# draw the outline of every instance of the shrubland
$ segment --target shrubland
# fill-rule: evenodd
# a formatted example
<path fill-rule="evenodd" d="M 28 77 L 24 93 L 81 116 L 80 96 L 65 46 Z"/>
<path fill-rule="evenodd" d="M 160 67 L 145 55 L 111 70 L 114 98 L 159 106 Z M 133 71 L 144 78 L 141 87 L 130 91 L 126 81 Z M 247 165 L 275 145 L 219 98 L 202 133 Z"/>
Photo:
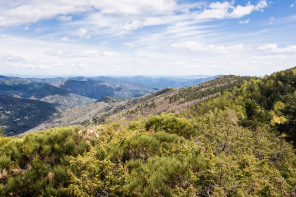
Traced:
<path fill-rule="evenodd" d="M 0 137 L 0 196 L 296 196 L 296 157 L 293 142 L 295 142 L 295 90 L 296 68 L 281 72 L 276 73 L 268 77 L 248 79 L 230 89 L 194 106 L 179 114 L 167 113 L 117 123 L 57 128 L 30 134 L 21 139 L 10 137 Z"/>

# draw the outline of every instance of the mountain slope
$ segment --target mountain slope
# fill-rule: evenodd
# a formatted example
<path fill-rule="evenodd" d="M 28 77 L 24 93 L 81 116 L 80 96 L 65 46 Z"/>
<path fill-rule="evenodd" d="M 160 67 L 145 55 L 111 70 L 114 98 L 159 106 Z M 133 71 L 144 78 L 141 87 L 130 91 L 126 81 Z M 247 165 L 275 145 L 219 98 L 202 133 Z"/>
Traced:
<path fill-rule="evenodd" d="M 254 130 L 258 127 L 264 125 L 268 126 L 272 130 L 285 134 L 287 139 L 291 141 L 296 145 L 296 132 L 295 128 L 296 112 L 295 108 L 296 104 L 296 67 L 290 69 L 275 73 L 269 76 L 266 76 L 262 78 L 255 78 L 244 82 L 241 86 L 237 87 L 232 90 L 224 92 L 213 99 L 197 105 L 191 109 L 192 113 L 197 115 L 195 116 L 201 116 L 209 111 L 218 110 L 231 109 L 235 110 L 238 115 L 238 120 L 240 125 L 250 128 Z"/>
<path fill-rule="evenodd" d="M 0 95 L 0 124 L 4 130 L 6 135 L 15 135 L 21 133 L 34 127 L 40 124 L 45 121 L 49 118 L 54 114 L 58 112 L 53 104 L 35 100 L 23 99 L 6 96 Z"/>
<path fill-rule="evenodd" d="M 71 108 L 67 109 L 56 115 L 52 117 L 47 121 L 33 128 L 32 128 L 26 132 L 19 135 L 17 136 L 24 136 L 28 134 L 28 133 L 35 132 L 41 130 L 49 129 L 54 127 L 58 127 L 72 125 L 78 125 L 84 122 L 89 122 L 90 118 L 91 120 L 95 115 L 103 113 L 104 114 L 109 111 L 113 110 L 116 106 L 120 105 L 120 103 L 111 103 L 101 102 L 98 102 L 94 103 L 82 106 L 78 106 Z"/>
<path fill-rule="evenodd" d="M 57 95 L 61 95 L 64 96 L 69 94 L 69 92 L 63 89 L 44 83 L 39 83 L 27 81 L 3 80 L 4 81 L 0 81 L 0 95 L 12 96 L 17 97 L 30 99 L 29 98 L 37 99 L 41 99 L 47 96 Z"/>
<path fill-rule="evenodd" d="M 129 101 L 123 103 L 112 110 L 106 113 L 102 114 L 102 113 L 93 118 L 93 121 L 98 122 L 106 119 L 110 119 L 113 121 L 123 118 L 126 119 L 133 119 L 139 117 L 159 114 L 163 112 L 172 112 L 179 113 L 185 111 L 187 108 L 214 96 L 218 93 L 234 87 L 237 85 L 242 84 L 244 80 L 250 80 L 250 77 L 242 77 L 230 75 L 228 76 L 223 76 L 209 81 L 202 84 L 180 89 L 170 88 L 164 89 L 142 97 L 133 99 Z"/>

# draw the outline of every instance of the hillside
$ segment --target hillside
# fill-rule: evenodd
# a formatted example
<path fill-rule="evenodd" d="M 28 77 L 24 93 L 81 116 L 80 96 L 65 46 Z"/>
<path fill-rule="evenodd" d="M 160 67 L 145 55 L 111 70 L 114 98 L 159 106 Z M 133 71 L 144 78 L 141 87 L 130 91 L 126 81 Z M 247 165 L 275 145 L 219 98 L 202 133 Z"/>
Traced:
<path fill-rule="evenodd" d="M 118 102 L 113 103 L 103 102 L 98 102 L 94 103 L 82 106 L 78 106 L 71 108 L 65 110 L 53 116 L 48 120 L 24 133 L 22 133 L 18 136 L 24 136 L 28 134 L 29 133 L 52 128 L 57 127 L 72 125 L 78 125 L 84 122 L 89 122 L 92 118 L 93 117 L 98 114 L 103 114 L 107 113 L 115 108 L 122 103 Z"/>
<path fill-rule="evenodd" d="M 44 83 L 40 83 L 27 81 L 11 80 L 4 80 L 0 81 L 0 95 L 3 95 L 16 97 L 30 99 L 28 98 L 35 99 L 41 99 L 47 96 L 57 95 L 61 95 L 64 96 L 69 94 L 69 92 L 63 89 L 58 88 L 54 86 Z"/>
<path fill-rule="evenodd" d="M 23 99 L 6 96 L 0 95 L 0 124 L 4 130 L 6 135 L 16 135 L 37 126 L 38 125 L 47 120 L 53 115 L 58 112 L 53 104 L 35 100 Z"/>
<path fill-rule="evenodd" d="M 209 111 L 217 110 L 234 109 L 238 115 L 239 124 L 245 127 L 255 130 L 263 125 L 269 126 L 271 130 L 284 134 L 287 140 L 296 142 L 296 121 L 296 112 L 295 108 L 296 104 L 296 67 L 290 69 L 275 73 L 270 76 L 266 76 L 262 78 L 257 78 L 246 81 L 240 86 L 228 91 L 222 93 L 213 99 L 194 106 L 190 111 L 196 116 L 201 116 Z"/>
<path fill-rule="evenodd" d="M 111 122 L 106 124 L 65 127 L 52 129 L 27 135 L 21 139 L 4 137 L 0 138 L 0 195 L 5 196 L 145 196 L 282 196 L 296 196 L 296 156 L 294 147 L 285 140 L 296 140 L 291 137 L 295 116 L 295 90 L 296 68 L 261 78 L 226 76 L 214 80 L 202 85 L 183 89 L 165 89 L 132 101 L 141 103 L 160 98 L 167 98 L 167 103 L 178 101 L 180 105 L 201 98 L 208 97 L 208 99 L 182 110 L 178 114 L 171 113 L 139 118 L 129 121 L 121 119 L 120 123 Z M 283 132 L 281 128 L 290 128 Z"/>
<path fill-rule="evenodd" d="M 119 121 L 123 119 L 131 120 L 135 118 L 140 117 L 159 114 L 163 112 L 173 112 L 180 113 L 189 107 L 192 106 L 213 96 L 217 93 L 232 87 L 243 82 L 244 79 L 249 79 L 249 77 L 228 76 L 224 76 L 206 83 L 186 88 L 179 89 L 175 88 L 168 88 L 151 93 L 142 97 L 131 99 L 133 100 L 122 100 L 109 97 L 105 97 L 96 103 L 81 106 L 68 109 L 50 120 L 28 131 L 29 132 L 51 128 L 57 126 L 63 126 L 77 124 L 86 124 L 93 122 L 101 123 L 106 121 L 109 122 Z"/>
<path fill-rule="evenodd" d="M 105 113 L 101 113 L 92 119 L 95 122 L 99 122 L 108 120 L 112 121 L 116 121 L 123 118 L 124 119 L 131 120 L 137 117 L 140 117 L 159 114 L 163 112 L 169 112 L 180 113 L 184 111 L 189 107 L 193 106 L 198 103 L 204 101 L 209 98 L 214 96 L 218 93 L 234 87 L 243 83 L 244 80 L 250 80 L 250 77 L 242 77 L 230 75 L 228 76 L 223 76 L 198 85 L 193 86 L 185 88 L 178 89 L 174 88 L 169 88 L 158 91 L 139 98 L 136 98 L 129 101 L 123 103 L 112 110 Z"/>

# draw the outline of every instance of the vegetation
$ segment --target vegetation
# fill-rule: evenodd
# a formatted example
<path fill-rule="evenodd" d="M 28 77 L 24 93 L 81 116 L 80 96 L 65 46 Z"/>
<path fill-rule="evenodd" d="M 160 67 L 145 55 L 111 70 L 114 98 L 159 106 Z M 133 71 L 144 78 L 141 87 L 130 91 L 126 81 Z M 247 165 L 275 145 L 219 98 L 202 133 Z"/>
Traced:
<path fill-rule="evenodd" d="M 199 85 L 181 89 L 176 94 L 166 97 L 170 102 L 170 103 L 178 101 L 180 103 L 184 103 L 190 101 L 217 94 L 217 93 L 222 92 L 226 90 L 231 89 L 236 86 L 240 85 L 243 81 L 252 79 L 250 78 L 252 77 L 242 77 L 230 75 L 228 76 L 223 76 L 205 83 L 203 83 Z"/>
<path fill-rule="evenodd" d="M 52 115 L 58 112 L 53 104 L 35 100 L 24 99 L 5 96 L 0 95 L 0 122 L 4 130 L 6 135 L 16 135 L 32 128 L 38 125 L 52 117 Z"/>
<path fill-rule="evenodd" d="M 28 135 L 21 139 L 6 137 L 0 137 L 0 196 L 280 196 L 296 196 L 296 154 L 292 143 L 295 139 L 295 109 L 296 95 L 295 91 L 296 68 L 261 78 L 249 78 L 207 100 L 196 105 L 179 114 L 171 113 L 165 113 L 118 123 L 80 127 L 69 127 L 57 128 Z"/>
<path fill-rule="evenodd" d="M 69 92 L 63 89 L 54 86 L 49 84 L 36 82 L 32 82 L 28 80 L 19 80 L 14 79 L 10 80 L 0 80 L 0 95 L 12 96 L 16 96 L 20 98 L 24 98 L 28 99 L 30 98 L 41 99 L 48 96 L 57 95 L 65 96 L 69 94 Z"/>
<path fill-rule="evenodd" d="M 236 86 L 242 84 L 246 80 L 250 80 L 252 77 L 242 77 L 229 75 L 217 78 L 202 84 L 197 85 L 190 87 L 180 89 L 174 88 L 168 88 L 154 92 L 145 96 L 138 98 L 133 99 L 108 111 L 93 118 L 93 122 L 101 122 L 109 119 L 112 121 L 119 119 L 121 117 L 131 120 L 137 117 L 142 116 L 146 117 L 152 115 L 160 114 L 164 112 L 169 113 L 173 112 L 176 113 L 180 113 L 188 108 L 209 98 L 215 96 L 220 92 L 232 89 Z"/>
<path fill-rule="evenodd" d="M 237 115 L 233 110 L 222 111 L 218 110 L 207 114 L 197 119 L 192 117 L 177 116 L 173 114 L 155 116 L 138 121 L 131 122 L 127 128 L 117 124 L 112 124 L 85 128 L 73 127 L 53 129 L 26 136 L 23 140 L 4 137 L 0 139 L 0 173 L 0 191 L 3 196 L 141 196 L 249 196 L 282 196 L 292 194 L 296 185 L 296 156 L 291 145 L 281 138 L 263 128 L 254 131 L 240 126 L 233 121 Z"/>
<path fill-rule="evenodd" d="M 216 97 L 205 102 L 199 104 L 195 106 L 189 111 L 196 116 L 200 116 L 214 110 L 218 110 L 234 109 L 239 115 L 239 124 L 254 130 L 258 127 L 265 125 L 270 127 L 270 130 L 274 130 L 287 135 L 286 139 L 296 142 L 295 128 L 296 112 L 295 108 L 296 100 L 296 68 L 292 68 L 287 70 L 275 73 L 270 76 L 267 76 L 261 79 L 252 79 L 248 81 L 244 81 L 244 83 L 236 87 L 232 90 L 223 92 Z"/>

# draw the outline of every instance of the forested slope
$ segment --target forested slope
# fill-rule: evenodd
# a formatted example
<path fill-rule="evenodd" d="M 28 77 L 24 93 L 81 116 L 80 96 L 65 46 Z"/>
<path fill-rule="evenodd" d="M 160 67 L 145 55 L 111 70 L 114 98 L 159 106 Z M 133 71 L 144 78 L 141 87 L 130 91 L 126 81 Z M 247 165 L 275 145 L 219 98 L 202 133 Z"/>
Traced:
<path fill-rule="evenodd" d="M 24 99 L 5 96 L 0 95 L 0 124 L 7 135 L 16 135 L 35 127 L 45 121 L 49 119 L 53 114 L 58 113 L 58 111 L 54 105 L 49 103 L 44 102 L 35 100 Z"/>
<path fill-rule="evenodd" d="M 296 108 L 296 68 L 292 68 L 287 70 L 275 73 L 268 77 L 253 79 L 246 81 L 241 85 L 236 87 L 232 90 L 223 92 L 213 99 L 204 102 L 197 105 L 189 111 L 196 116 L 200 116 L 210 111 L 217 110 L 234 109 L 238 114 L 239 124 L 247 128 L 255 129 L 263 125 L 267 125 L 272 130 L 287 134 L 286 135 L 288 140 L 296 141 Z"/>
<path fill-rule="evenodd" d="M 159 114 L 164 112 L 168 113 L 171 112 L 176 113 L 180 113 L 184 111 L 189 107 L 194 106 L 194 105 L 214 96 L 218 93 L 232 88 L 241 84 L 246 80 L 250 80 L 252 77 L 243 77 L 231 75 L 223 76 L 204 83 L 189 87 L 179 89 L 173 88 L 168 88 L 157 91 L 139 98 L 136 98 L 123 103 L 112 110 L 105 113 L 98 114 L 97 116 L 93 118 L 94 122 L 101 122 L 104 120 L 116 121 L 122 119 L 132 120 L 138 117 L 146 117 L 146 116 Z"/>

